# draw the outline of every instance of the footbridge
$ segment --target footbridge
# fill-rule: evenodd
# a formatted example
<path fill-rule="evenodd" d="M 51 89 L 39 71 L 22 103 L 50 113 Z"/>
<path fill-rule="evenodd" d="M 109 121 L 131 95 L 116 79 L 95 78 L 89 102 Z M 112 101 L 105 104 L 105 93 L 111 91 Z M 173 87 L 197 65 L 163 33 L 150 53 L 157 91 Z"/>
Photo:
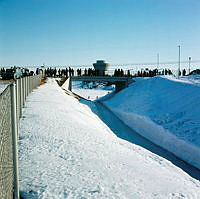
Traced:
<path fill-rule="evenodd" d="M 101 83 L 108 82 L 114 84 L 115 84 L 115 91 L 118 92 L 123 89 L 127 87 L 129 87 L 127 86 L 135 81 L 132 78 L 128 77 L 119 77 L 103 76 L 73 76 L 69 78 L 68 79 L 68 90 L 72 90 L 72 81 L 79 81 L 92 82 L 96 82 Z"/>

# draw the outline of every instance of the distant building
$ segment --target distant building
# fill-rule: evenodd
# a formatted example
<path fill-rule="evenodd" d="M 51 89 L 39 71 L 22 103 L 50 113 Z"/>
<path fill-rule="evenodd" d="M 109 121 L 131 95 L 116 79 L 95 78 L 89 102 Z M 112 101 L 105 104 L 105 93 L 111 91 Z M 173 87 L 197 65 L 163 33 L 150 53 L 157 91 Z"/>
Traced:
<path fill-rule="evenodd" d="M 104 60 L 97 60 L 96 63 L 93 63 L 94 69 L 98 70 L 99 71 L 99 75 L 101 76 L 105 75 L 105 71 L 107 70 L 108 66 L 107 62 L 106 64 Z"/>

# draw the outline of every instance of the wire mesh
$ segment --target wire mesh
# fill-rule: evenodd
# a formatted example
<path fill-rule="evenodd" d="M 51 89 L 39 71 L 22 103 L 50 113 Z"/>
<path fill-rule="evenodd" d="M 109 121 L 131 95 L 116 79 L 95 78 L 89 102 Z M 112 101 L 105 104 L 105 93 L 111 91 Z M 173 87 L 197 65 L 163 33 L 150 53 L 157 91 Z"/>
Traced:
<path fill-rule="evenodd" d="M 15 135 L 13 132 L 18 133 L 19 118 L 21 118 L 22 108 L 25 104 L 25 100 L 27 96 L 40 82 L 42 78 L 41 74 L 36 76 L 23 78 L 14 82 L 16 83 L 15 90 L 15 97 L 11 96 L 11 88 L 12 84 L 8 85 L 0 95 L 0 199 L 13 199 L 13 192 L 15 195 L 15 199 L 18 191 L 16 184 L 18 182 L 18 178 L 16 177 L 17 169 L 17 165 L 13 159 L 17 159 L 17 154 L 13 152 L 17 151 L 14 146 L 13 142 Z M 12 118 L 12 114 L 15 109 L 16 113 L 16 123 L 14 121 Z M 13 103 L 13 99 L 15 102 L 15 108 L 11 109 Z M 15 128 L 14 126 L 15 131 L 12 130 L 13 123 L 15 123 Z M 13 154 L 16 154 L 16 158 L 15 157 Z"/>
<path fill-rule="evenodd" d="M 0 198 L 3 199 L 8 199 L 13 198 L 13 168 L 13 155 L 12 150 L 13 152 L 12 145 L 12 138 L 11 117 L 11 97 L 10 86 L 8 86 L 3 92 L 0 96 Z"/>

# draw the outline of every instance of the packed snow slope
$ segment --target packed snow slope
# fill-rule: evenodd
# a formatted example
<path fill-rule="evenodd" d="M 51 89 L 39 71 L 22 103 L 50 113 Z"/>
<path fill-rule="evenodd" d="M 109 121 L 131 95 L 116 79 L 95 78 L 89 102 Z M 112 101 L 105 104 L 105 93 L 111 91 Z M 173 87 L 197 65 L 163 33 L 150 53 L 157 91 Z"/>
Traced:
<path fill-rule="evenodd" d="M 10 83 L 5 83 L 2 81 L 0 81 L 0 94 L 4 91 L 9 84 Z"/>
<path fill-rule="evenodd" d="M 152 153 L 137 145 L 132 144 L 117 137 L 91 110 L 87 105 L 82 104 L 77 100 L 70 96 L 66 95 L 53 79 L 49 79 L 47 83 L 41 86 L 28 96 L 25 108 L 23 110 L 23 116 L 20 122 L 19 151 L 20 179 L 20 190 L 24 198 L 44 198 L 48 199 L 52 198 L 59 199 L 65 198 L 74 199 L 87 198 L 131 199 L 142 198 L 146 199 L 151 198 L 167 199 L 180 198 L 190 198 L 197 199 L 200 194 L 200 182 L 194 179 L 168 161 Z"/>
<path fill-rule="evenodd" d="M 193 76 L 186 77 L 179 79 L 171 76 L 142 79 L 138 79 L 128 88 L 115 95 L 114 97 L 104 102 L 104 104 L 108 107 L 129 126 L 135 130 L 140 134 L 158 145 L 166 149 L 187 162 L 200 169 L 200 76 L 195 75 Z"/>

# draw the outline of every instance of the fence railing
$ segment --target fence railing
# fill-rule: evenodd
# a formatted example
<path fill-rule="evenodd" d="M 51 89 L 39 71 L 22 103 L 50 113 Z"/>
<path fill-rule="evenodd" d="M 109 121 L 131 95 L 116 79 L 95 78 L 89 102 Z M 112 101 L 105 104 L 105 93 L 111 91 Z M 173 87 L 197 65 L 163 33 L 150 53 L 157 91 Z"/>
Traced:
<path fill-rule="evenodd" d="M 5 90 L 0 94 L 0 199 L 19 199 L 19 187 L 18 166 L 18 148 L 17 146 L 19 130 L 19 120 L 22 115 L 22 109 L 25 105 L 25 101 L 30 92 L 41 82 L 42 75 L 32 76 L 26 77 L 19 79 L 7 86 Z"/>

